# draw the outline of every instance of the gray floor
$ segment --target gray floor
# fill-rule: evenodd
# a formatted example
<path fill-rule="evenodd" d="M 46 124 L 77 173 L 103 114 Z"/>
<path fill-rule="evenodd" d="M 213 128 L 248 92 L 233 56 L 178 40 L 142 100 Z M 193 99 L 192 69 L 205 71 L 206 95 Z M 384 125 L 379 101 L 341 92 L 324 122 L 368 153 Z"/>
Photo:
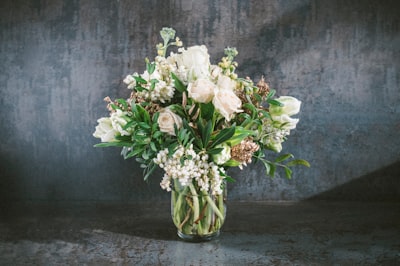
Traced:
<path fill-rule="evenodd" d="M 169 215 L 169 205 L 165 203 L 127 205 L 105 204 L 38 204 L 7 206 L 2 206 L 0 228 L 0 265 L 7 265 L 400 265 L 400 203 L 329 202 L 274 203 L 262 202 L 229 202 L 227 220 L 219 239 L 203 243 L 187 243 L 179 240 Z"/>

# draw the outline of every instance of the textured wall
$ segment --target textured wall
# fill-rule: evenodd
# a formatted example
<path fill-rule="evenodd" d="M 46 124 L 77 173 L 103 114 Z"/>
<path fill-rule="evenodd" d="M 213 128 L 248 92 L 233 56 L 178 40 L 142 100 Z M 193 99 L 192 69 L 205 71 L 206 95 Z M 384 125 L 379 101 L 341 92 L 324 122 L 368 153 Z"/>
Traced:
<path fill-rule="evenodd" d="M 92 137 L 97 118 L 108 114 L 102 100 L 106 95 L 124 97 L 129 95 L 121 81 L 127 73 L 143 70 L 145 57 L 153 58 L 155 54 L 154 46 L 159 40 L 158 32 L 164 26 L 174 26 L 185 45 L 206 44 L 215 64 L 221 56 L 224 46 L 238 47 L 239 74 L 251 76 L 256 80 L 263 74 L 279 94 L 292 95 L 304 101 L 298 128 L 284 146 L 297 157 L 308 159 L 312 165 L 311 169 L 298 168 L 292 181 L 279 176 L 273 179 L 265 177 L 261 165 L 253 165 L 242 171 L 231 171 L 238 182 L 230 185 L 229 199 L 246 200 L 294 200 L 310 198 L 400 199 L 400 137 L 400 24 L 397 1 L 322 1 L 292 0 L 248 1 L 242 0 L 222 1 L 172 0 L 166 1 L 90 0 L 2 0 L 0 4 L 0 139 L 0 197 L 9 200 L 76 200 L 129 201 L 166 199 L 169 195 L 159 188 L 160 175 L 153 178 L 150 184 L 142 182 L 141 171 L 133 160 L 125 161 L 120 157 L 118 148 L 96 149 L 92 147 L 98 141 Z"/>

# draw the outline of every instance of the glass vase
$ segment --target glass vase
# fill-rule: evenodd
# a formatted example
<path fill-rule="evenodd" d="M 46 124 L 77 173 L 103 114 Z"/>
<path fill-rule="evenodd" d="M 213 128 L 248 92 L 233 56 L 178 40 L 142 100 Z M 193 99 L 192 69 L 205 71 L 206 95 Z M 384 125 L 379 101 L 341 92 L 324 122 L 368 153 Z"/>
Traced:
<path fill-rule="evenodd" d="M 177 233 L 180 238 L 186 241 L 194 242 L 211 241 L 219 236 L 221 227 L 224 223 L 226 215 L 226 198 L 227 192 L 225 184 L 221 195 L 215 195 L 202 191 L 191 184 L 187 186 L 180 186 L 178 181 L 175 179 L 174 187 L 171 192 L 171 215 L 174 223 L 177 228 Z"/>

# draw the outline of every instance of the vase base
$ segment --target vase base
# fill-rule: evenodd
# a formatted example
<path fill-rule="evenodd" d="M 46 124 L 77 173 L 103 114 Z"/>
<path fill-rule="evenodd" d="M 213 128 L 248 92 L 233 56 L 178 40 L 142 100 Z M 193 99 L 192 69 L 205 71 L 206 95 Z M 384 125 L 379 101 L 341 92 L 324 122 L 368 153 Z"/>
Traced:
<path fill-rule="evenodd" d="M 189 242 L 203 242 L 210 241 L 215 239 L 220 235 L 220 231 L 219 230 L 213 233 L 205 235 L 201 235 L 187 234 L 181 232 L 178 229 L 177 234 L 182 240 Z"/>

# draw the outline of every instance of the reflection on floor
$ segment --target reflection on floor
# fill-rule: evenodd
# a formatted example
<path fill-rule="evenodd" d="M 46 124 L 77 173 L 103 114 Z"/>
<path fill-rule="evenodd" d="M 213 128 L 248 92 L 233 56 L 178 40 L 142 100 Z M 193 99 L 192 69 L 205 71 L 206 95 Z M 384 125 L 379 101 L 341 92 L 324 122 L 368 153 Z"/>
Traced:
<path fill-rule="evenodd" d="M 126 205 L 108 204 L 43 204 L 16 204 L 2 208 L 0 224 L 0 265 L 183 265 L 400 265 L 400 202 L 322 202 L 311 201 L 296 203 L 245 202 L 229 202 L 226 223 L 219 238 L 211 242 L 189 243 L 179 240 L 169 214 L 169 203 L 151 203 Z"/>

